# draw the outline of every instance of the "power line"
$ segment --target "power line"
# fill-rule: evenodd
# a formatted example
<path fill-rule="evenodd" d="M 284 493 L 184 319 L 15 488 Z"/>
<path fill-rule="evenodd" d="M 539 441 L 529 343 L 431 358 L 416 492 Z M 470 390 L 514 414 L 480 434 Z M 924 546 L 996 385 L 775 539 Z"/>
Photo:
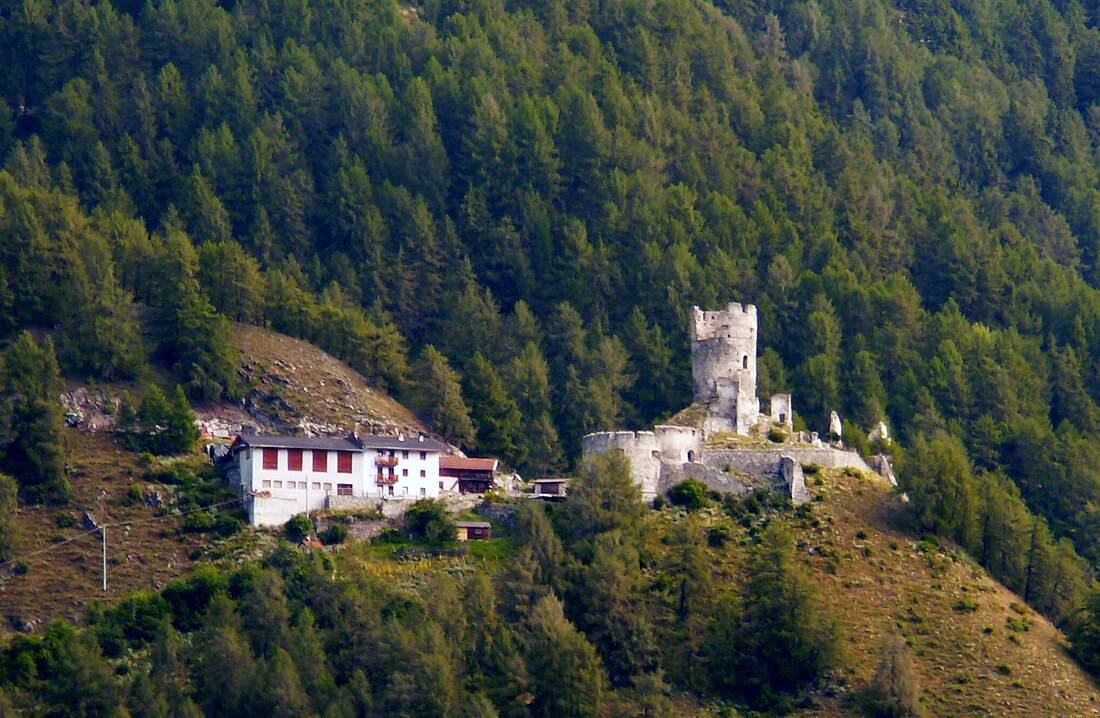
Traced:
<path fill-rule="evenodd" d="M 0 563 L 0 569 L 10 565 L 56 549 L 66 544 L 79 540 L 104 529 L 138 525 L 182 517 L 194 512 L 216 508 L 230 504 L 239 503 L 240 499 L 234 499 L 205 506 L 197 507 L 176 513 L 147 519 L 109 523 L 87 531 L 56 543 Z"/>

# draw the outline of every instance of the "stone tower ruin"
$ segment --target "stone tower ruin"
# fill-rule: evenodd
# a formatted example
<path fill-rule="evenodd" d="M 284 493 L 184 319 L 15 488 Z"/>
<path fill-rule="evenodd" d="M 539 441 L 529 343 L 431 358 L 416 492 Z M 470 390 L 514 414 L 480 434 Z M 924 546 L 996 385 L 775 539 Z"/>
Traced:
<path fill-rule="evenodd" d="M 693 306 L 691 327 L 692 349 L 692 362 L 695 403 L 709 406 L 710 410 L 704 428 L 708 431 L 734 431 L 745 435 L 759 421 L 759 401 L 756 394 L 757 376 L 757 308 L 753 305 L 733 302 L 725 310 L 705 311 Z"/>

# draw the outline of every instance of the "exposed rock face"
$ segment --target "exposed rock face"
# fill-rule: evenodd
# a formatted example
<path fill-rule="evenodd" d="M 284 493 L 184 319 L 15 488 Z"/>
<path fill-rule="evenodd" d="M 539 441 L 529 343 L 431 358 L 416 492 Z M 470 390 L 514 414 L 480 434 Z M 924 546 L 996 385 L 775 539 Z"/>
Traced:
<path fill-rule="evenodd" d="M 843 426 L 840 417 L 836 411 L 832 411 L 830 414 L 830 418 L 829 431 L 830 435 L 839 438 L 843 436 Z"/>

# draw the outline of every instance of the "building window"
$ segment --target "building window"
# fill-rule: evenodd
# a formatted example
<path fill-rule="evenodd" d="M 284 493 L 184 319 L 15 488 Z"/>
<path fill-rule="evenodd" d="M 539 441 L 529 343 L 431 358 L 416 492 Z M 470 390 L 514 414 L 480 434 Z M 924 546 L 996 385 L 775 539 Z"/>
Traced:
<path fill-rule="evenodd" d="M 743 369 L 747 369 L 748 367 L 748 356 L 744 354 L 742 363 L 743 365 Z"/>
<path fill-rule="evenodd" d="M 275 480 L 274 482 L 273 480 L 273 488 L 283 488 L 283 482 L 279 480 Z"/>
<path fill-rule="evenodd" d="M 420 472 L 420 477 L 422 478 L 426 477 L 426 471 L 425 469 L 421 469 Z"/>
<path fill-rule="evenodd" d="M 337 454 L 337 472 L 348 474 L 352 473 L 352 453 L 348 451 L 339 451 Z"/>
<path fill-rule="evenodd" d="M 402 475 L 403 477 L 407 477 L 408 475 L 408 470 L 409 469 L 406 468 L 402 469 Z"/>
<path fill-rule="evenodd" d="M 278 466 L 278 449 L 270 448 L 266 448 L 262 450 L 263 452 L 263 458 L 262 462 L 264 470 L 277 470 Z"/>
<path fill-rule="evenodd" d="M 388 488 L 388 493 L 391 497 L 392 496 L 394 495 L 394 488 L 391 484 Z"/>
<path fill-rule="evenodd" d="M 332 484 L 326 481 L 323 485 L 323 490 L 327 491 L 331 491 L 332 489 Z"/>
<path fill-rule="evenodd" d="M 288 449 L 288 469 L 291 471 L 302 471 L 303 459 L 303 451 L 300 449 Z"/>
<path fill-rule="evenodd" d="M 315 490 L 320 490 L 321 488 L 321 483 L 319 482 L 313 482 L 312 485 L 312 489 Z"/>
<path fill-rule="evenodd" d="M 420 454 L 420 459 L 422 460 L 426 460 L 427 458 L 427 452 L 425 451 L 421 451 Z"/>
<path fill-rule="evenodd" d="M 407 450 L 403 450 L 405 451 L 402 451 L 402 458 L 407 460 L 408 458 L 409 460 L 409 453 Z"/>
<path fill-rule="evenodd" d="M 262 488 L 271 488 L 271 484 L 272 485 L 270 480 L 263 480 L 262 483 Z"/>
<path fill-rule="evenodd" d="M 426 497 L 426 489 L 425 487 L 421 487 L 420 490 L 420 496 L 424 497 L 425 495 Z"/>
<path fill-rule="evenodd" d="M 439 481 L 438 486 L 440 490 L 443 490 L 444 486 L 444 482 L 443 481 Z"/>
<path fill-rule="evenodd" d="M 313 450 L 312 453 L 312 471 L 319 473 L 323 473 L 327 472 L 327 461 L 328 451 Z"/>
<path fill-rule="evenodd" d="M 337 484 L 337 496 L 352 496 L 352 484 Z"/>

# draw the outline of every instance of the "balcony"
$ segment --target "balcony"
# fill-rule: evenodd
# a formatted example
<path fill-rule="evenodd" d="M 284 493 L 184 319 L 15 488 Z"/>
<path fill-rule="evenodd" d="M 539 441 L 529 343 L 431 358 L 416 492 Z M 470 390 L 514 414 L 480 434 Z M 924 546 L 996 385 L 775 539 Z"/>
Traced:
<path fill-rule="evenodd" d="M 389 474 L 379 473 L 376 478 L 376 484 L 381 486 L 384 485 L 393 485 L 397 483 L 399 477 L 395 474 Z"/>
<path fill-rule="evenodd" d="M 398 457 L 395 455 L 385 456 L 387 455 L 378 455 L 375 460 L 376 466 L 391 468 L 396 467 L 398 463 Z"/>

